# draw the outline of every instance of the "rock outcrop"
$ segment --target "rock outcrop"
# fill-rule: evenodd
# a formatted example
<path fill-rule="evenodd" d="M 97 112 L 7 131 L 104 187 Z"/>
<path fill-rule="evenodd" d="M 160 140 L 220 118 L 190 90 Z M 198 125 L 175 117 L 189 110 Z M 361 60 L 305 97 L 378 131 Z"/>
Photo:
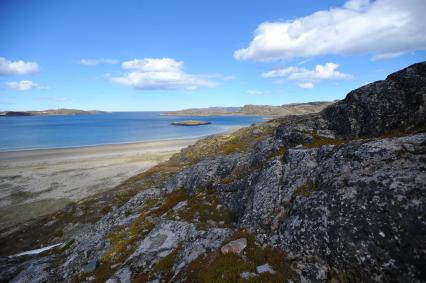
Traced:
<path fill-rule="evenodd" d="M 403 132 L 409 132 L 413 130 L 425 127 L 426 105 L 426 64 L 420 63 L 392 74 L 388 76 L 386 80 L 372 83 L 350 92 L 344 100 L 336 103 L 328 107 L 323 111 L 322 115 L 329 123 L 329 128 L 335 131 L 336 134 L 345 138 L 370 137 L 376 137 L 393 130 L 399 130 Z"/>
<path fill-rule="evenodd" d="M 93 223 L 76 224 L 63 230 L 70 232 L 47 241 L 72 239 L 68 247 L 23 260 L 3 258 L 0 279 L 19 281 L 92 281 L 123 282 L 157 280 L 167 282 L 234 282 L 245 280 L 260 282 L 420 282 L 426 281 L 424 266 L 426 259 L 426 131 L 426 63 L 419 63 L 391 75 L 385 80 L 370 84 L 349 93 L 347 97 L 316 114 L 284 117 L 242 129 L 232 135 L 207 138 L 184 150 L 167 162 L 140 176 L 128 184 L 136 194 Z M 83 271 L 88 264 L 96 269 L 88 274 Z"/>
<path fill-rule="evenodd" d="M 180 126 L 192 126 L 207 125 L 212 123 L 207 121 L 193 120 L 185 120 L 187 121 L 172 122 L 171 125 Z"/>

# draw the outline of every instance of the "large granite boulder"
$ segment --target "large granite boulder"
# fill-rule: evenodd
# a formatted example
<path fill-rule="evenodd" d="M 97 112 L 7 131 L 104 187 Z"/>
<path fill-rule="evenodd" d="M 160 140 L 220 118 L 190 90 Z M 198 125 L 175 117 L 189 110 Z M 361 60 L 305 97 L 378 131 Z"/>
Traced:
<path fill-rule="evenodd" d="M 411 66 L 388 76 L 385 81 L 380 81 L 369 84 L 350 92 L 345 99 L 330 106 L 323 110 L 321 114 L 330 123 L 330 129 L 334 130 L 340 136 L 345 138 L 368 137 L 373 137 L 381 135 L 388 131 L 397 130 L 403 132 L 409 132 L 418 129 L 424 129 L 426 117 L 426 62 L 422 62 Z"/>

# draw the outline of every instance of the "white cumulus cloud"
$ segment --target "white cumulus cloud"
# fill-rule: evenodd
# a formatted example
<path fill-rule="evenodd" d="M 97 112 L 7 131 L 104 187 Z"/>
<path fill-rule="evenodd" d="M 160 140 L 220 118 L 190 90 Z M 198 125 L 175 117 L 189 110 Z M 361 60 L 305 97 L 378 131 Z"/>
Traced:
<path fill-rule="evenodd" d="M 410 51 L 419 50 L 426 50 L 426 21 L 423 17 L 426 13 L 426 0 L 378 0 L 374 1 L 362 0 L 350 0 L 345 3 L 343 7 L 320 11 L 314 13 L 308 16 L 288 21 L 266 22 L 259 25 L 255 32 L 254 37 L 247 48 L 240 49 L 234 52 L 234 57 L 239 60 L 245 60 L 268 61 L 295 58 L 303 58 L 327 54 L 361 54 L 370 53 L 374 55 L 376 59 L 384 59 L 394 57 Z"/>
<path fill-rule="evenodd" d="M 313 83 L 323 80 L 340 79 L 350 79 L 352 76 L 348 74 L 342 73 L 336 70 L 339 66 L 339 64 L 333 63 L 327 63 L 324 65 L 316 65 L 315 69 L 311 70 L 302 67 L 292 66 L 284 68 L 279 68 L 262 74 L 262 77 L 267 78 L 277 78 L 289 80 L 303 82 L 298 84 L 299 87 L 304 88 L 311 88 L 315 87 Z"/>
<path fill-rule="evenodd" d="M 336 70 L 339 66 L 339 64 L 333 63 L 327 63 L 324 65 L 316 65 L 315 70 L 310 70 L 305 68 L 292 66 L 291 67 L 283 68 L 276 69 L 262 74 L 263 78 L 269 78 L 284 77 L 290 80 L 305 81 L 314 81 L 332 79 L 348 79 L 352 77 L 347 74 L 342 73 Z"/>
<path fill-rule="evenodd" d="M 185 89 L 190 90 L 202 87 L 210 87 L 215 86 L 215 83 L 204 76 L 185 73 L 183 70 L 183 61 L 177 61 L 171 58 L 146 58 L 144 59 L 136 59 L 123 62 L 121 67 L 128 72 L 121 76 L 111 76 L 109 79 L 113 82 L 121 85 L 135 87 L 133 88 L 144 90 L 170 90 Z"/>
<path fill-rule="evenodd" d="M 10 61 L 3 57 L 0 57 L 0 76 L 22 75 L 25 75 L 34 73 L 38 72 L 39 68 L 37 63 L 33 62 L 26 62 L 21 60 L 15 61 Z"/>
<path fill-rule="evenodd" d="M 146 72 L 179 72 L 183 65 L 183 61 L 177 61 L 171 58 L 146 58 L 144 59 L 135 59 L 128 61 L 122 62 L 122 68 L 125 70 L 136 70 Z"/>
<path fill-rule="evenodd" d="M 104 64 L 118 64 L 119 62 L 118 60 L 112 59 L 100 58 L 96 58 L 98 59 L 82 59 L 80 60 L 80 64 L 88 66 L 94 66 Z"/>
<path fill-rule="evenodd" d="M 18 82 L 12 81 L 14 82 L 8 82 L 7 81 L 6 86 L 11 89 L 20 91 L 24 91 L 32 89 L 46 89 L 49 87 L 42 85 L 40 85 L 31 81 L 27 80 L 22 80 Z"/>

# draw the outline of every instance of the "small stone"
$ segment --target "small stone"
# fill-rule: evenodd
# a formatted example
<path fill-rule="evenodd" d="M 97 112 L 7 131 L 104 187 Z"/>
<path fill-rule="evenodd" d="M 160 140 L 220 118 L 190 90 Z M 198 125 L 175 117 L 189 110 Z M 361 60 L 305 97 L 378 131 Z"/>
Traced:
<path fill-rule="evenodd" d="M 182 201 L 177 204 L 173 207 L 173 211 L 178 211 L 187 206 L 187 201 L 185 200 L 186 201 Z"/>
<path fill-rule="evenodd" d="M 241 238 L 230 242 L 222 247 L 221 250 L 222 254 L 226 254 L 230 253 L 239 254 L 246 248 L 247 244 L 247 239 L 245 238 Z"/>
<path fill-rule="evenodd" d="M 279 236 L 277 235 L 275 235 L 271 237 L 270 238 L 271 243 L 273 243 L 274 244 L 278 242 L 279 238 Z"/>
<path fill-rule="evenodd" d="M 381 231 L 380 230 L 379 235 L 382 236 L 384 239 L 385 237 L 385 233 Z"/>
<path fill-rule="evenodd" d="M 116 263 L 118 264 L 114 264 L 109 267 L 112 269 L 114 269 L 122 265 L 122 263 Z"/>
<path fill-rule="evenodd" d="M 246 280 L 257 276 L 257 274 L 250 272 L 241 272 L 240 275 L 241 278 Z"/>
<path fill-rule="evenodd" d="M 84 267 L 83 265 L 82 271 L 85 273 L 89 273 L 93 272 L 96 268 L 98 264 L 98 260 L 94 259 L 96 260 L 92 260 L 88 262 Z"/>
<path fill-rule="evenodd" d="M 275 274 L 276 272 L 274 270 L 270 265 L 266 263 L 266 264 L 261 265 L 256 267 L 256 269 L 257 273 L 261 274 L 262 273 L 268 273 Z"/>

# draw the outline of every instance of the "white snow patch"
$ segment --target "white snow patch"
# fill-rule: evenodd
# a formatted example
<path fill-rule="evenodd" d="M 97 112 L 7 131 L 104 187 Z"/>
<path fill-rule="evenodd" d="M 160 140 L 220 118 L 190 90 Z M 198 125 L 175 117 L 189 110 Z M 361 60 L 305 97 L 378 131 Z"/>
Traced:
<path fill-rule="evenodd" d="M 45 251 L 49 250 L 62 244 L 63 243 L 58 243 L 53 245 L 41 248 L 28 251 L 23 252 L 13 255 L 9 256 L 9 258 L 12 258 L 27 255 L 34 255 L 39 254 Z"/>

